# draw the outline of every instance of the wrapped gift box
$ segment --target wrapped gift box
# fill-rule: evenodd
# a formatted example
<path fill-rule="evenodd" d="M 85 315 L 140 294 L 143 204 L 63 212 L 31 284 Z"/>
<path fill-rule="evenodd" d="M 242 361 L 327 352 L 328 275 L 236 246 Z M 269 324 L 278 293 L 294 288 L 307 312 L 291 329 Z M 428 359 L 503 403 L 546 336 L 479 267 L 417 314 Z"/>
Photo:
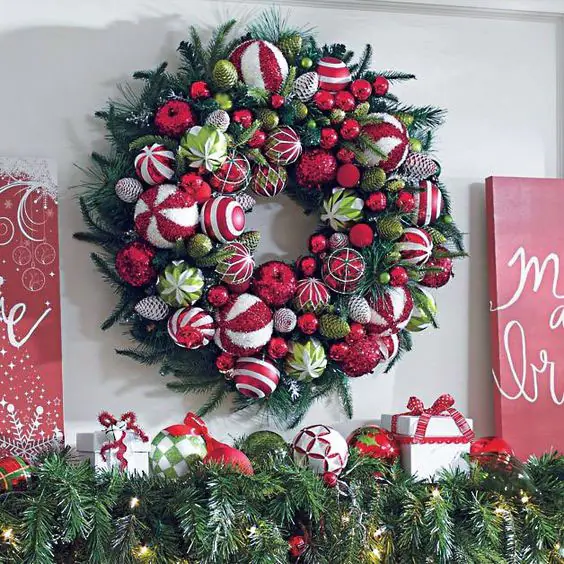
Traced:
<path fill-rule="evenodd" d="M 98 431 L 91 433 L 78 433 L 76 443 L 78 454 L 84 459 L 89 459 L 92 465 L 97 469 L 106 470 L 120 466 L 120 462 L 117 457 L 117 451 L 114 449 L 107 451 L 105 461 L 100 452 L 103 445 L 109 441 L 114 441 L 114 434 L 106 431 Z M 133 431 L 128 431 L 124 440 L 124 443 L 127 448 L 124 454 L 124 456 L 128 463 L 126 470 L 128 474 L 149 474 L 149 454 L 151 445 L 150 441 L 144 442 Z"/>
<path fill-rule="evenodd" d="M 408 403 L 409 412 L 395 415 L 383 414 L 381 420 L 382 426 L 393 433 L 400 444 L 400 456 L 402 465 L 406 471 L 421 479 L 435 479 L 440 471 L 446 469 L 468 470 L 468 465 L 463 455 L 470 452 L 470 444 L 474 436 L 473 429 L 473 420 L 464 418 L 453 406 L 454 402 L 450 396 L 441 396 L 430 409 L 425 409 L 420 401 L 415 398 Z"/>

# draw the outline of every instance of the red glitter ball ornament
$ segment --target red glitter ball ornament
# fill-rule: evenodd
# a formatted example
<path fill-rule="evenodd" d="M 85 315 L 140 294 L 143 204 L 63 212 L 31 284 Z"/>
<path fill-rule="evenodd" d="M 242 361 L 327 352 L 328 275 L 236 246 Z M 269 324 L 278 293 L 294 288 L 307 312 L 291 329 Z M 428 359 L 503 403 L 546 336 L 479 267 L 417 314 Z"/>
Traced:
<path fill-rule="evenodd" d="M 319 254 L 327 250 L 328 246 L 328 240 L 326 236 L 320 233 L 316 234 L 310 235 L 309 242 L 309 247 L 310 251 L 314 254 Z"/>
<path fill-rule="evenodd" d="M 193 197 L 198 204 L 201 204 L 210 198 L 212 193 L 210 185 L 206 182 L 203 179 L 198 173 L 187 173 L 181 177 L 178 186 L 184 191 Z"/>
<path fill-rule="evenodd" d="M 404 267 L 400 266 L 394 266 L 389 270 L 390 280 L 389 284 L 396 287 L 400 286 L 404 286 L 408 283 L 409 277 L 407 271 Z"/>
<path fill-rule="evenodd" d="M 304 554 L 307 548 L 307 544 L 304 536 L 300 535 L 293 535 L 288 541 L 289 550 L 290 554 L 293 558 L 297 558 Z"/>
<path fill-rule="evenodd" d="M 296 178 L 299 185 L 308 188 L 319 188 L 323 185 L 333 182 L 336 178 L 337 166 L 337 161 L 333 154 L 321 148 L 304 151 L 296 167 Z"/>
<path fill-rule="evenodd" d="M 355 322 L 350 324 L 350 331 L 345 338 L 348 345 L 355 343 L 366 336 L 366 331 L 363 325 Z"/>
<path fill-rule="evenodd" d="M 226 353 L 221 353 L 216 359 L 215 363 L 218 370 L 222 373 L 228 372 L 233 369 L 235 362 L 235 358 L 233 355 Z"/>
<path fill-rule="evenodd" d="M 258 268 L 254 275 L 253 282 L 253 292 L 264 301 L 267 305 L 278 307 L 282 306 L 290 300 L 294 295 L 296 290 L 297 280 L 294 270 L 286 264 L 280 261 L 271 261 L 263 264 Z"/>
<path fill-rule="evenodd" d="M 386 195 L 382 192 L 374 192 L 368 196 L 368 197 L 365 201 L 365 206 L 370 210 L 374 212 L 378 212 L 386 210 L 387 205 L 387 199 Z"/>
<path fill-rule="evenodd" d="M 392 463 L 399 457 L 400 451 L 400 445 L 390 432 L 376 425 L 366 425 L 355 430 L 347 439 L 350 448 L 356 448 L 362 456 L 381 459 L 386 461 Z"/>
<path fill-rule="evenodd" d="M 354 246 L 358 248 L 362 248 L 367 247 L 371 245 L 374 239 L 374 234 L 372 228 L 367 224 L 363 223 L 359 223 L 354 225 L 351 229 L 349 233 L 349 237 L 350 243 Z"/>
<path fill-rule="evenodd" d="M 313 101 L 320 110 L 324 111 L 328 111 L 332 110 L 335 105 L 335 96 L 331 93 L 327 91 L 320 90 L 313 96 Z"/>
<path fill-rule="evenodd" d="M 232 121 L 241 125 L 245 129 L 249 128 L 252 124 L 253 119 L 253 115 L 251 111 L 247 109 L 238 109 L 233 112 L 232 117 Z"/>
<path fill-rule="evenodd" d="M 371 373 L 378 365 L 382 360 L 382 355 L 378 346 L 374 338 L 365 336 L 354 341 L 354 346 L 351 347 L 349 352 L 340 364 L 342 369 L 347 376 L 355 378 Z"/>
<path fill-rule="evenodd" d="M 355 107 L 356 103 L 355 98 L 350 92 L 346 91 L 339 91 L 335 96 L 335 104 L 337 108 L 341 109 L 346 112 L 352 111 Z"/>
<path fill-rule="evenodd" d="M 340 186 L 347 188 L 352 188 L 358 185 L 361 176 L 360 169 L 356 165 L 349 163 L 340 166 L 337 171 L 337 181 Z"/>
<path fill-rule="evenodd" d="M 350 89 L 355 98 L 361 102 L 367 101 L 372 92 L 372 86 L 368 80 L 362 79 L 358 79 L 351 82 Z"/>
<path fill-rule="evenodd" d="M 324 149 L 330 149 L 334 147 L 337 143 L 339 138 L 336 130 L 330 127 L 325 127 L 321 129 L 320 146 Z"/>
<path fill-rule="evenodd" d="M 181 137 L 185 131 L 196 124 L 196 117 L 190 105 L 186 101 L 180 100 L 169 100 L 158 109 L 155 115 L 154 124 L 159 134 L 177 138 Z"/>
<path fill-rule="evenodd" d="M 225 286 L 221 285 L 217 285 L 210 288 L 207 294 L 207 299 L 210 305 L 216 308 L 224 306 L 229 300 L 229 291 Z"/>
<path fill-rule="evenodd" d="M 312 277 L 316 272 L 318 268 L 318 264 L 316 259 L 311 256 L 307 256 L 300 259 L 298 263 L 298 267 L 303 276 L 308 277 Z"/>
<path fill-rule="evenodd" d="M 260 129 L 256 131 L 248 142 L 248 146 L 252 148 L 257 148 L 263 146 L 266 141 L 266 137 L 267 137 L 265 132 Z"/>
<path fill-rule="evenodd" d="M 153 266 L 152 261 L 155 256 L 155 252 L 154 248 L 147 244 L 139 241 L 135 241 L 128 244 L 117 253 L 115 261 L 116 270 L 121 279 L 127 283 L 135 287 L 143 286 L 153 281 L 157 277 L 157 272 Z"/>
<path fill-rule="evenodd" d="M 348 354 L 350 348 L 348 344 L 344 342 L 339 342 L 331 345 L 329 352 L 329 356 L 332 360 L 336 361 L 340 361 L 344 359 Z"/>
<path fill-rule="evenodd" d="M 359 122 L 355 119 L 351 118 L 346 118 L 342 123 L 340 130 L 340 134 L 343 139 L 347 140 L 351 140 L 355 139 L 359 136 L 361 129 Z"/>
<path fill-rule="evenodd" d="M 354 152 L 349 149 L 345 148 L 340 148 L 337 152 L 337 158 L 340 162 L 345 163 L 353 163 L 351 162 L 355 159 L 355 155 Z"/>
<path fill-rule="evenodd" d="M 193 99 L 201 99 L 210 98 L 211 94 L 208 84 L 204 81 L 197 81 L 191 84 L 190 91 L 190 97 Z"/>
<path fill-rule="evenodd" d="M 401 190 L 398 194 L 396 202 L 396 205 L 399 210 L 405 213 L 409 213 L 415 209 L 415 199 L 414 195 L 410 192 L 405 190 Z"/>
<path fill-rule="evenodd" d="M 378 96 L 382 96 L 386 95 L 389 89 L 389 81 L 385 77 L 381 76 L 377 76 L 373 82 L 372 87 L 373 85 L 374 93 Z"/>
<path fill-rule="evenodd" d="M 284 105 L 285 101 L 285 97 L 279 94 L 273 94 L 270 99 L 270 105 L 273 109 L 277 109 L 281 108 Z"/>
<path fill-rule="evenodd" d="M 267 352 L 270 357 L 274 359 L 280 359 L 285 357 L 288 353 L 289 348 L 288 344 L 284 338 L 280 337 L 272 337 L 267 346 Z"/>
<path fill-rule="evenodd" d="M 297 322 L 298 327 L 301 332 L 307 335 L 311 335 L 316 332 L 319 326 L 319 321 L 317 317 L 314 313 L 306 313 L 298 317 Z"/>
<path fill-rule="evenodd" d="M 436 288 L 446 285 L 450 280 L 453 275 L 452 271 L 453 265 L 452 259 L 448 257 L 431 257 L 424 266 L 433 269 L 426 272 L 420 284 L 424 286 Z M 436 252 L 448 252 L 446 248 L 442 247 L 437 247 Z"/>
<path fill-rule="evenodd" d="M 336 486 L 338 482 L 338 475 L 333 472 L 325 472 L 323 475 L 323 480 L 326 486 L 330 488 L 332 488 Z"/>

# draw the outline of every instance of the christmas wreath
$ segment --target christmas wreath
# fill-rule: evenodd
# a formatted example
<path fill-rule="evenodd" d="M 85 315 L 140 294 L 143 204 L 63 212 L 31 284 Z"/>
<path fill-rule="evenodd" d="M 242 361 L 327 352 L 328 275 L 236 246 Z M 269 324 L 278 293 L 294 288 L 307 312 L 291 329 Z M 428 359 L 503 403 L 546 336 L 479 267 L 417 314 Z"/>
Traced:
<path fill-rule="evenodd" d="M 75 236 L 103 248 L 91 257 L 103 275 L 115 288 L 120 300 L 103 327 L 127 322 L 135 347 L 117 352 L 147 364 L 161 364 L 161 373 L 177 377 L 167 385 L 177 391 L 209 394 L 201 414 L 218 406 L 229 392 L 237 391 L 237 407 L 257 406 L 278 421 L 295 427 L 314 401 L 336 390 L 350 418 L 352 410 L 348 379 L 390 368 L 411 345 L 412 333 L 435 325 L 436 303 L 427 289 L 443 286 L 452 277 L 452 259 L 463 255 L 462 237 L 450 214 L 450 200 L 440 180 L 441 165 L 430 155 L 435 130 L 445 115 L 440 108 L 407 106 L 388 90 L 392 83 L 415 78 L 409 73 L 370 70 L 371 48 L 368 44 L 359 60 L 342 44 L 318 46 L 311 30 L 291 29 L 277 11 L 267 12 L 249 26 L 244 37 L 228 40 L 235 23 L 231 20 L 217 29 L 206 46 L 194 28 L 178 49 L 182 63 L 177 73 L 167 72 L 167 65 L 133 74 L 144 86 L 139 92 L 128 86 L 123 88 L 123 97 L 96 115 L 104 120 L 113 149 L 109 157 L 95 153 L 80 205 L 89 231 Z M 309 237 L 309 253 L 290 264 L 276 260 L 257 266 L 253 258 L 261 234 L 245 230 L 246 216 L 255 205 L 254 195 L 269 199 L 283 192 L 301 204 L 306 213 L 320 214 L 319 230 Z"/>

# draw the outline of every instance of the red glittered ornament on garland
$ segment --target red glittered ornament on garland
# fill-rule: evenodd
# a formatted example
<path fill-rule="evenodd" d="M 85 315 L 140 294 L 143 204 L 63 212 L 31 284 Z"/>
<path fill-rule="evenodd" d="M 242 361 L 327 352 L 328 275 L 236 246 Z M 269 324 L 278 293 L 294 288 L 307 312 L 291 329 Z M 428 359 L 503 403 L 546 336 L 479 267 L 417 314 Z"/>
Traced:
<path fill-rule="evenodd" d="M 330 127 L 325 127 L 321 129 L 320 146 L 324 149 L 330 149 L 336 146 L 339 138 L 336 130 Z"/>
<path fill-rule="evenodd" d="M 233 355 L 226 353 L 221 353 L 216 359 L 215 363 L 217 368 L 219 372 L 224 373 L 228 372 L 234 368 L 235 362 L 235 358 Z"/>
<path fill-rule="evenodd" d="M 354 341 L 354 345 L 350 348 L 349 352 L 339 364 L 347 376 L 355 378 L 371 373 L 383 360 L 380 349 L 374 338 L 370 336 L 366 336 Z"/>
<path fill-rule="evenodd" d="M 346 91 L 339 91 L 335 96 L 335 104 L 337 108 L 341 109 L 346 112 L 352 111 L 355 107 L 356 103 L 355 98 L 350 92 Z"/>
<path fill-rule="evenodd" d="M 270 357 L 274 359 L 281 359 L 287 356 L 289 349 L 288 344 L 284 338 L 280 337 L 272 337 L 267 346 L 267 352 Z"/>
<path fill-rule="evenodd" d="M 294 535 L 288 540 L 289 552 L 292 558 L 297 558 L 304 554 L 308 546 L 304 536 L 300 535 Z"/>
<path fill-rule="evenodd" d="M 347 140 L 351 140 L 355 139 L 359 136 L 361 129 L 359 122 L 355 119 L 351 118 L 347 118 L 342 122 L 340 130 L 340 134 L 343 139 Z"/>
<path fill-rule="evenodd" d="M 340 166 L 337 171 L 337 183 L 342 187 L 348 188 L 352 188 L 357 186 L 360 180 L 361 175 L 360 170 L 356 165 L 349 163 Z"/>
<path fill-rule="evenodd" d="M 211 197 L 212 191 L 210 185 L 206 182 L 203 179 L 198 173 L 187 173 L 181 177 L 178 185 L 180 189 L 192 196 L 198 204 L 202 204 Z"/>
<path fill-rule="evenodd" d="M 335 96 L 331 93 L 327 91 L 319 90 L 313 97 L 313 101 L 319 110 L 328 111 L 332 110 L 335 105 Z"/>
<path fill-rule="evenodd" d="M 338 150 L 336 155 L 339 162 L 344 163 L 352 163 L 352 162 L 355 158 L 355 156 L 354 152 L 349 149 L 343 147 Z"/>
<path fill-rule="evenodd" d="M 337 485 L 338 481 L 338 475 L 333 472 L 325 472 L 323 475 L 323 480 L 326 486 L 330 488 L 334 488 Z"/>
<path fill-rule="evenodd" d="M 366 336 L 366 331 L 363 325 L 359 323 L 354 322 L 350 324 L 350 330 L 348 334 L 345 338 L 347 344 L 351 345 L 362 339 Z"/>
<path fill-rule="evenodd" d="M 190 97 L 193 99 L 201 99 L 210 98 L 211 94 L 208 84 L 204 81 L 197 81 L 191 84 L 190 91 Z"/>
<path fill-rule="evenodd" d="M 207 294 L 207 299 L 210 305 L 216 308 L 223 307 L 229 300 L 229 291 L 225 286 L 221 285 L 217 285 L 210 288 Z"/>
<path fill-rule="evenodd" d="M 349 352 L 350 348 L 348 344 L 344 342 L 339 342 L 331 345 L 329 351 L 329 355 L 330 359 L 338 362 L 344 360 L 347 356 Z"/>
<path fill-rule="evenodd" d="M 285 97 L 279 94 L 272 94 L 271 98 L 270 99 L 270 106 L 274 109 L 278 109 L 280 108 L 284 105 L 285 101 Z"/>
<path fill-rule="evenodd" d="M 381 76 L 377 76 L 372 84 L 374 91 L 375 95 L 382 96 L 386 95 L 389 89 L 389 81 L 385 77 Z"/>
<path fill-rule="evenodd" d="M 295 272 L 290 266 L 280 261 L 271 261 L 261 265 L 255 272 L 253 280 L 253 292 L 263 300 L 267 305 L 278 307 L 282 306 L 288 302 L 295 294 L 297 283 Z"/>
<path fill-rule="evenodd" d="M 306 335 L 311 335 L 316 332 L 319 326 L 319 321 L 317 317 L 314 313 L 305 313 L 297 318 L 297 325 L 299 330 Z"/>
<path fill-rule="evenodd" d="M 296 180 L 299 185 L 308 188 L 319 188 L 323 185 L 333 182 L 336 178 L 337 166 L 337 161 L 333 154 L 321 148 L 304 151 L 296 167 Z"/>
<path fill-rule="evenodd" d="M 314 234 L 310 236 L 309 241 L 309 247 L 310 251 L 314 254 L 318 254 L 322 253 L 326 251 L 328 247 L 328 240 L 326 236 L 320 233 L 318 234 Z"/>
<path fill-rule="evenodd" d="M 249 128 L 252 124 L 253 120 L 253 115 L 251 111 L 247 109 L 240 109 L 234 111 L 232 115 L 232 121 L 241 125 L 245 129 Z"/>
<path fill-rule="evenodd" d="M 210 185 L 221 194 L 230 194 L 238 192 L 246 187 L 250 178 L 251 169 L 250 164 L 246 157 L 242 154 L 233 152 L 229 154 L 225 160 L 216 171 L 213 172 L 210 178 Z"/>
<path fill-rule="evenodd" d="M 349 233 L 349 238 L 350 242 L 354 247 L 361 248 L 367 247 L 371 245 L 374 239 L 374 233 L 372 229 L 368 224 L 363 223 L 359 223 L 354 225 L 351 229 Z"/>
<path fill-rule="evenodd" d="M 347 439 L 350 448 L 356 448 L 362 456 L 380 459 L 385 461 L 391 463 L 398 459 L 400 452 L 399 444 L 390 432 L 376 425 L 365 425 L 352 432 Z"/>
<path fill-rule="evenodd" d="M 307 256 L 302 258 L 298 262 L 298 268 L 303 276 L 308 277 L 312 277 L 316 272 L 318 268 L 318 264 L 316 259 L 311 256 Z"/>
<path fill-rule="evenodd" d="M 365 201 L 365 207 L 374 212 L 380 212 L 385 210 L 387 206 L 387 196 L 382 192 L 372 192 Z"/>
<path fill-rule="evenodd" d="M 350 86 L 350 90 L 356 99 L 361 102 L 367 101 L 372 93 L 372 85 L 367 80 L 363 79 L 357 79 L 352 82 Z"/>
<path fill-rule="evenodd" d="M 143 242 L 135 241 L 128 244 L 117 253 L 115 261 L 116 271 L 122 280 L 135 287 L 143 286 L 152 282 L 156 279 L 157 272 L 152 263 L 155 256 L 155 252 L 154 248 Z"/>
<path fill-rule="evenodd" d="M 401 212 L 406 213 L 412 212 L 415 208 L 416 202 L 415 204 L 415 199 L 414 195 L 410 192 L 405 190 L 401 190 L 398 194 L 396 202 L 396 206 Z"/>
<path fill-rule="evenodd" d="M 249 279 L 244 282 L 240 283 L 226 283 L 226 286 L 231 293 L 239 295 L 244 293 L 248 291 L 251 285 L 251 280 Z"/>
<path fill-rule="evenodd" d="M 256 131 L 248 142 L 248 146 L 252 148 L 258 148 L 265 144 L 266 140 L 266 136 L 267 137 L 265 132 L 260 129 Z"/>
<path fill-rule="evenodd" d="M 448 257 L 433 256 L 426 262 L 425 267 L 431 269 L 426 272 L 423 278 L 420 282 L 421 285 L 436 288 L 441 287 L 447 284 L 453 275 L 452 269 L 453 265 L 452 259 Z M 437 247 L 435 252 L 448 252 L 447 248 L 441 247 Z"/>
<path fill-rule="evenodd" d="M 180 100 L 169 100 L 158 109 L 155 115 L 154 124 L 159 134 L 177 138 L 181 137 L 188 129 L 196 125 L 196 117 L 190 105 L 186 101 Z"/>
<path fill-rule="evenodd" d="M 409 277 L 406 269 L 402 266 L 394 266 L 389 270 L 390 280 L 389 284 L 396 287 L 401 286 L 405 286 L 409 280 Z"/>

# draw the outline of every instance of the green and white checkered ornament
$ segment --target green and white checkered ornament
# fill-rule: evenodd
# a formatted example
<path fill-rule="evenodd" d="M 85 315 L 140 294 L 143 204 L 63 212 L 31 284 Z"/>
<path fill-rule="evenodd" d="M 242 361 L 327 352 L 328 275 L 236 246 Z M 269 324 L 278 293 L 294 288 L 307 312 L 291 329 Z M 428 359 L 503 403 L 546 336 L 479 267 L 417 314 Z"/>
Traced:
<path fill-rule="evenodd" d="M 188 472 L 189 464 L 192 459 L 203 459 L 207 454 L 206 444 L 204 439 L 201 435 L 187 434 L 192 431 L 185 425 L 174 425 L 159 432 L 152 441 L 150 457 L 151 469 L 153 474 L 172 479 L 180 478 Z"/>
<path fill-rule="evenodd" d="M 437 306 L 434 297 L 426 290 L 419 288 L 417 290 L 416 302 L 422 302 L 423 307 L 416 305 L 413 312 L 406 329 L 411 332 L 419 332 L 424 330 L 432 325 L 433 318 L 437 312 Z"/>
<path fill-rule="evenodd" d="M 289 353 L 286 359 L 285 368 L 287 375 L 300 381 L 308 381 L 320 377 L 323 373 L 327 365 L 327 360 L 325 351 L 323 345 L 315 339 L 310 339 L 303 343 L 291 341 L 289 347 Z"/>
<path fill-rule="evenodd" d="M 204 166 L 208 171 L 213 172 L 221 166 L 227 157 L 227 139 L 224 133 L 210 125 L 195 126 L 185 133 L 181 140 L 178 152 L 180 156 L 186 158 L 190 163 L 190 167 L 197 168 Z"/>
<path fill-rule="evenodd" d="M 362 211 L 364 203 L 362 199 L 356 196 L 355 192 L 341 188 L 334 188 L 331 195 L 323 203 L 323 212 L 321 215 L 321 220 L 327 223 L 336 231 L 343 231 L 362 219 Z"/>
<path fill-rule="evenodd" d="M 171 306 L 176 308 L 185 307 L 194 304 L 202 295 L 204 284 L 204 278 L 201 270 L 197 268 L 189 266 L 185 261 L 180 260 L 171 262 L 159 276 L 157 282 L 157 289 L 162 300 Z"/>

